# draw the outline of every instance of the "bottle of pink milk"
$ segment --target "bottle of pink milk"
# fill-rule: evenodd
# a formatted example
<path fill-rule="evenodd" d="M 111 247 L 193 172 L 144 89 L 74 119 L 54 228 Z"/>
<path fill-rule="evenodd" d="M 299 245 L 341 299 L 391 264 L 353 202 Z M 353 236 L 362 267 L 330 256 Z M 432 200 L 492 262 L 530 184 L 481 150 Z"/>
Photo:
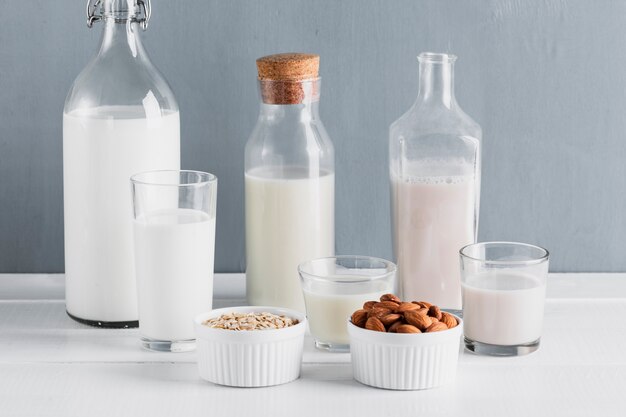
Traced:
<path fill-rule="evenodd" d="M 419 94 L 413 106 L 390 126 L 390 166 L 391 200 L 394 254 L 397 262 L 399 290 L 404 300 L 424 300 L 451 310 L 461 310 L 461 295 L 459 251 L 463 246 L 475 242 L 478 224 L 480 183 L 480 154 L 481 128 L 457 104 L 454 93 L 454 55 L 438 53 L 421 53 L 419 57 Z"/>

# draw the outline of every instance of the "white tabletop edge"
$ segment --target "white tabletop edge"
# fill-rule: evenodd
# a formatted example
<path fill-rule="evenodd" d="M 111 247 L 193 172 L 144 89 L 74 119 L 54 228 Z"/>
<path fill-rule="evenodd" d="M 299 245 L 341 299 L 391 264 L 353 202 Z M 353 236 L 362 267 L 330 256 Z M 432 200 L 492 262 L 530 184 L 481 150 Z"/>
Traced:
<path fill-rule="evenodd" d="M 550 273 L 548 280 L 547 299 L 626 299 L 626 273 Z M 0 274 L 0 300 L 64 300 L 64 274 Z M 214 279 L 214 300 L 245 300 L 245 273 L 216 273 Z"/>

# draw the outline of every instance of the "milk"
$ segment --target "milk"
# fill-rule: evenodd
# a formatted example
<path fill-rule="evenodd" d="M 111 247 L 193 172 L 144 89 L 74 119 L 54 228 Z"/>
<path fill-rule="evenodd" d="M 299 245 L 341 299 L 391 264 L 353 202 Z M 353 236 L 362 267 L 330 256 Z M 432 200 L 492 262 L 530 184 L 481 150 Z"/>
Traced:
<path fill-rule="evenodd" d="M 248 302 L 252 305 L 282 306 L 304 312 L 305 308 L 297 267 L 303 261 L 334 255 L 334 173 L 321 173 L 320 177 L 308 178 L 308 171 L 295 168 L 262 168 L 251 170 L 245 174 L 246 244 L 247 266 L 246 273 Z"/>
<path fill-rule="evenodd" d="M 215 219 L 201 211 L 189 209 L 173 209 L 154 212 L 137 218 L 134 222 L 135 244 L 135 261 L 139 302 L 139 318 L 140 332 L 143 337 L 155 340 L 178 341 L 194 339 L 193 318 L 198 314 L 211 310 L 212 304 L 214 253 Z"/>
<path fill-rule="evenodd" d="M 394 249 L 397 262 L 400 291 L 404 300 L 425 300 L 443 308 L 460 310 L 461 306 L 459 251 L 462 247 L 475 241 L 477 222 L 477 186 L 473 175 L 457 175 L 459 176 L 417 177 L 406 179 L 392 178 L 392 206 L 394 222 Z"/>
<path fill-rule="evenodd" d="M 500 271 L 487 272 L 467 277 L 462 286 L 463 304 L 464 333 L 466 337 L 474 341 L 497 345 L 515 345 L 533 342 L 540 338 L 542 327 L 546 286 L 537 278 L 529 274 L 504 270 Z"/>
<path fill-rule="evenodd" d="M 379 300 L 382 295 L 391 291 L 391 287 L 378 292 L 350 294 L 337 294 L 318 292 L 304 291 L 304 295 L 306 306 L 306 312 L 311 333 L 316 341 L 328 344 L 349 345 L 349 337 L 347 331 L 347 319 L 351 316 L 353 312 L 361 308 L 366 301 L 375 300 Z"/>
<path fill-rule="evenodd" d="M 146 116 L 143 107 L 112 106 L 91 111 L 81 111 L 64 114 L 63 127 L 66 306 L 68 312 L 78 318 L 96 321 L 119 322 L 136 321 L 138 317 L 132 246 L 132 210 L 129 180 L 130 176 L 141 171 L 160 169 L 180 169 L 179 112 Z"/>

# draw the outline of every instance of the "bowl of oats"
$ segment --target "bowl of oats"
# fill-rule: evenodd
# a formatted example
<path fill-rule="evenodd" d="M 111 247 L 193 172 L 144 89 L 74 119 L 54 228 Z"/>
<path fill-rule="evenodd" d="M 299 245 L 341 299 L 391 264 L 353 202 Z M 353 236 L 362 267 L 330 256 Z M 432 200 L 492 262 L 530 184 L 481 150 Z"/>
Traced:
<path fill-rule="evenodd" d="M 251 306 L 249 307 L 228 307 L 201 314 L 195 318 L 195 324 L 199 374 L 201 378 L 215 384 L 239 387 L 262 387 L 283 384 L 297 379 L 300 374 L 304 336 L 306 328 L 306 317 L 302 313 L 284 308 Z"/>

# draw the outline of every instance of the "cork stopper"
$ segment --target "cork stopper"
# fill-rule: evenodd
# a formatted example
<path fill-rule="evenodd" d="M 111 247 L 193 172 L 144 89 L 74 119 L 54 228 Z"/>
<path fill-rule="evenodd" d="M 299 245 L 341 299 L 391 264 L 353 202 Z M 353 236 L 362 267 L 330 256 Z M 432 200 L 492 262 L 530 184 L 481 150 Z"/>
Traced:
<path fill-rule="evenodd" d="M 257 59 L 258 76 L 260 83 L 263 102 L 267 104 L 300 104 L 307 98 L 316 98 L 318 94 L 317 84 L 320 55 L 299 53 L 283 53 L 267 56 Z"/>
<path fill-rule="evenodd" d="M 257 59 L 258 76 L 260 80 L 300 81 L 304 80 L 318 78 L 320 55 L 300 53 L 281 53 L 267 56 Z"/>

